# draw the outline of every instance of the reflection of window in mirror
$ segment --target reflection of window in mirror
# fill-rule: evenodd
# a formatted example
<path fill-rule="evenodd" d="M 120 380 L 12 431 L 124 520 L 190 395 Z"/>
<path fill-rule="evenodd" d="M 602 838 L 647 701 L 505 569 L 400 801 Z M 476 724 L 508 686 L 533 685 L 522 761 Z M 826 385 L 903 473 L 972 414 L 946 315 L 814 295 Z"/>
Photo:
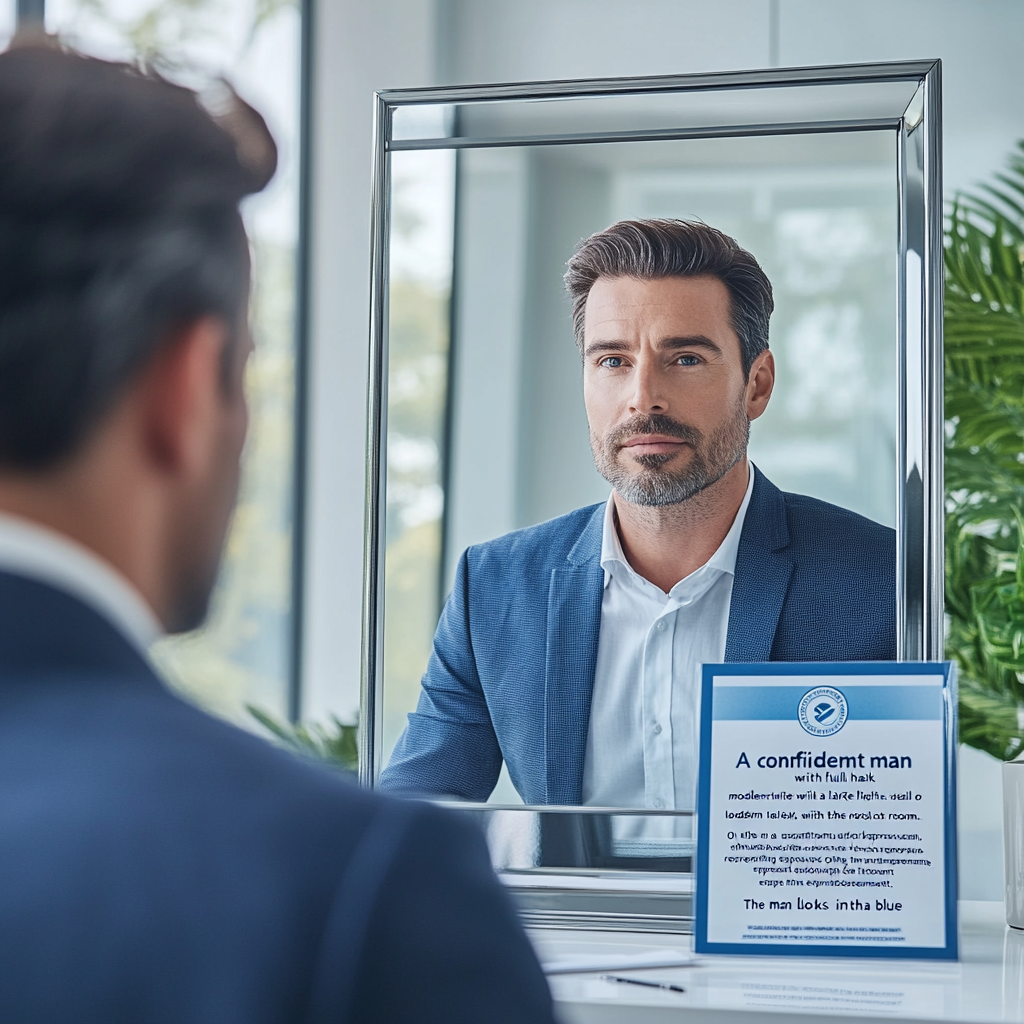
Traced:
<path fill-rule="evenodd" d="M 895 525 L 896 391 L 896 210 L 894 138 L 890 132 L 858 135 L 821 135 L 802 138 L 805 160 L 767 163 L 779 140 L 758 140 L 766 163 L 738 167 L 626 173 L 616 182 L 615 216 L 698 216 L 726 231 L 757 256 L 773 284 L 776 306 L 771 325 L 771 344 L 777 363 L 776 385 L 768 413 L 752 428 L 751 459 L 784 490 L 813 495 L 890 526 Z"/>
<path fill-rule="evenodd" d="M 760 261 L 773 284 L 776 302 L 769 339 L 778 364 L 776 391 L 766 415 L 752 428 L 751 457 L 779 487 L 834 502 L 890 526 L 895 518 L 896 202 L 893 134 L 881 132 L 784 138 L 614 144 L 470 151 L 460 154 L 457 304 L 450 485 L 446 511 L 446 582 L 450 586 L 456 560 L 466 546 L 606 498 L 609 485 L 593 470 L 567 298 L 561 281 L 565 263 L 580 240 L 618 220 L 636 217 L 697 217 L 733 236 Z"/>
<path fill-rule="evenodd" d="M 405 713 L 415 705 L 442 599 L 440 575 L 444 494 L 443 464 L 448 390 L 455 154 L 451 152 L 396 153 L 392 158 L 392 230 L 390 240 L 386 551 L 385 562 L 386 611 L 384 644 L 385 700 L 383 719 L 384 750 L 389 753 L 405 724 Z"/>
<path fill-rule="evenodd" d="M 386 763 L 417 696 L 442 595 L 449 592 L 465 548 L 609 499 L 610 485 L 595 469 L 583 399 L 580 355 L 574 342 L 571 306 L 562 281 L 567 261 L 581 240 L 619 220 L 635 218 L 698 218 L 732 236 L 760 262 L 773 285 L 775 305 L 769 338 L 777 369 L 775 390 L 765 414 L 752 425 L 749 456 L 765 477 L 781 489 L 828 501 L 886 526 L 894 525 L 896 465 L 896 221 L 895 143 L 892 133 L 866 132 L 782 137 L 522 147 L 394 154 L 390 340 L 385 678 L 382 765 Z M 515 802 L 519 797 L 504 771 L 491 801 Z"/>

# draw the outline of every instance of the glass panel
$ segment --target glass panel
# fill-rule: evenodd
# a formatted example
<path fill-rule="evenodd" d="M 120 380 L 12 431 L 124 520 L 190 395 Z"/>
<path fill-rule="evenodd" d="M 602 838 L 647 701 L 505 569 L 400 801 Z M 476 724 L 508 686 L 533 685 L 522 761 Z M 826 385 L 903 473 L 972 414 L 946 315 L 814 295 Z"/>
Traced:
<path fill-rule="evenodd" d="M 451 105 L 400 105 L 393 113 L 392 138 L 395 142 L 452 137 L 475 141 L 548 135 L 567 136 L 597 132 L 627 132 L 694 129 L 771 124 L 793 125 L 844 120 L 900 119 L 916 92 L 920 81 L 916 78 L 898 81 L 710 90 L 504 102 L 482 102 Z"/>
<path fill-rule="evenodd" d="M 777 366 L 776 387 L 767 412 L 751 426 L 751 459 L 778 487 L 830 501 L 890 526 L 895 522 L 896 440 L 897 195 L 895 131 L 760 137 L 458 150 L 455 208 L 447 198 L 449 177 L 422 206 L 437 243 L 419 248 L 418 276 L 435 281 L 435 325 L 446 317 L 449 280 L 453 281 L 451 363 L 447 377 L 431 363 L 431 379 L 407 373 L 406 336 L 393 333 L 422 303 L 402 281 L 397 244 L 392 266 L 386 641 L 382 764 L 386 764 L 406 714 L 414 709 L 441 593 L 449 592 L 458 559 L 466 547 L 607 499 L 610 485 L 594 469 L 568 299 L 561 283 L 566 261 L 580 240 L 622 218 L 697 217 L 727 232 L 755 255 L 773 283 L 776 305 L 770 335 Z M 404 502 L 411 508 L 429 488 L 431 511 L 441 508 L 435 482 L 445 483 L 442 533 L 431 519 L 429 551 L 425 540 L 414 559 L 398 560 Z M 433 418 L 420 435 L 435 444 L 449 418 L 443 475 L 426 443 L 414 449 L 396 425 L 411 394 Z M 427 150 L 392 154 L 396 206 L 392 238 L 399 239 L 406 213 L 402 177 L 454 153 Z M 412 492 L 398 473 L 415 452 L 430 453 L 429 473 Z M 416 345 L 417 358 L 445 358 L 438 325 Z M 511 804 L 519 798 L 504 774 L 490 801 Z M 454 253 L 439 243 L 455 232 Z"/>
<path fill-rule="evenodd" d="M 515 884 L 539 885 L 553 873 L 568 870 L 606 874 L 610 872 L 668 872 L 690 875 L 696 846 L 695 818 L 688 812 L 633 812 L 600 808 L 585 808 L 541 810 L 452 803 L 447 804 L 477 819 L 484 829 L 495 870 L 520 877 Z"/>
<path fill-rule="evenodd" d="M 153 653 L 173 683 L 210 709 L 244 724 L 252 722 L 245 705 L 256 705 L 282 716 L 288 707 L 291 623 L 290 618 L 292 465 L 293 461 L 295 258 L 298 229 L 297 182 L 300 62 L 299 5 L 288 0 L 234 0 L 229 4 L 203 0 L 47 0 L 47 27 L 77 49 L 110 59 L 148 58 L 167 75 L 195 86 L 223 73 L 265 116 L 280 147 L 279 172 L 267 192 L 249 201 L 244 211 L 254 250 L 255 284 L 252 314 L 256 351 L 249 373 L 251 424 L 240 499 L 209 624 L 198 633 L 161 642 Z"/>
<path fill-rule="evenodd" d="M 0 49 L 5 48 L 14 33 L 16 25 L 16 0 L 0 0 Z"/>
<path fill-rule="evenodd" d="M 633 813 L 594 808 L 536 810 L 532 809 L 449 804 L 477 820 L 486 837 L 492 862 L 526 923 L 541 926 L 621 928 L 635 927 L 638 915 L 657 920 L 656 930 L 689 932 L 692 917 L 693 859 L 696 847 L 694 820 L 690 814 L 674 812 Z M 579 951 L 560 950 L 555 943 L 539 951 L 548 973 L 583 969 Z"/>
<path fill-rule="evenodd" d="M 416 702 L 421 674 L 428 658 L 441 601 L 439 567 L 442 554 L 443 474 L 448 376 L 455 172 L 455 154 L 450 151 L 425 151 L 395 154 L 392 159 L 392 221 L 389 280 L 390 299 L 387 446 L 387 488 L 385 582 L 383 752 L 386 759 L 405 724 L 405 714 Z"/>
<path fill-rule="evenodd" d="M 770 329 L 777 366 L 776 387 L 767 413 L 752 425 L 750 456 L 778 486 L 839 504 L 892 527 L 895 521 L 896 371 L 896 217 L 895 132 L 877 132 L 773 138 L 515 148 L 460 152 L 455 365 L 446 520 L 446 589 L 464 547 L 607 498 L 610 486 L 594 469 L 580 383 L 580 364 L 561 276 L 577 241 L 617 220 L 636 217 L 697 217 L 729 233 L 756 256 L 773 283 L 776 305 Z"/>

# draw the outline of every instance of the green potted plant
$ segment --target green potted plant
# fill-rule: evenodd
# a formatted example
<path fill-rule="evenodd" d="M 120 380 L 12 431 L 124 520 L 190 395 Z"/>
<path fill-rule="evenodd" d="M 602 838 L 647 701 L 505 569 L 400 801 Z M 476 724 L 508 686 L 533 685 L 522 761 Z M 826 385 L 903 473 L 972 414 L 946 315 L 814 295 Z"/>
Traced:
<path fill-rule="evenodd" d="M 248 705 L 247 710 L 276 740 L 279 744 L 299 755 L 326 764 L 353 775 L 358 771 L 357 723 L 342 723 L 334 714 L 328 723 L 305 724 L 284 722 L 258 707 Z"/>
<path fill-rule="evenodd" d="M 960 668 L 960 741 L 1003 760 L 1017 757 L 1024 743 L 1024 456 L 1024 142 L 1020 142 L 1005 172 L 995 176 L 995 183 L 956 197 L 949 210 L 946 244 L 945 351 L 946 612 L 947 616 L 947 654 Z"/>

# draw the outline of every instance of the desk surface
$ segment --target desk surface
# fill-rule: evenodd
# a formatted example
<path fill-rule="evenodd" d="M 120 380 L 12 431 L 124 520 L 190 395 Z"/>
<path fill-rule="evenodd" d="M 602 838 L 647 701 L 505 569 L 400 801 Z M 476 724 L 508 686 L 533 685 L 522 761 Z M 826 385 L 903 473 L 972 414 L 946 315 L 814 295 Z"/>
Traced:
<path fill-rule="evenodd" d="M 893 960 L 847 960 L 835 958 L 790 958 L 702 956 L 693 966 L 611 972 L 672 982 L 685 988 L 685 994 L 602 981 L 597 973 L 554 976 L 550 982 L 564 1024 L 626 1024 L 669 1021 L 716 1024 L 778 1024 L 778 1013 L 801 1013 L 803 1024 L 811 1024 L 815 1018 L 835 1024 L 836 1018 L 874 1022 L 879 1016 L 914 1021 L 1024 1022 L 1024 932 L 1008 929 L 999 903 L 960 903 L 961 960 L 957 963 Z M 537 929 L 530 936 L 547 955 L 628 951 L 657 948 L 692 949 L 692 937 L 641 933 L 575 932 Z"/>

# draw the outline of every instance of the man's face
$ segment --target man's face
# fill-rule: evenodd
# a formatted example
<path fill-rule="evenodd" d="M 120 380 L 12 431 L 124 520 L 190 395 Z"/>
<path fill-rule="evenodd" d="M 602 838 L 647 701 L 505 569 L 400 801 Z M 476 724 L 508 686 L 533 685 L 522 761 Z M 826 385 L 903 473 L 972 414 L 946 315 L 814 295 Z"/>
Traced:
<path fill-rule="evenodd" d="M 175 567 L 174 600 L 168 632 L 185 632 L 199 627 L 206 619 L 212 594 L 218 577 L 225 541 L 237 498 L 241 471 L 241 459 L 248 427 L 248 413 L 244 381 L 247 363 L 253 348 L 247 326 L 237 328 L 224 353 L 225 365 L 218 366 L 213 414 L 209 417 L 204 437 L 206 452 L 201 469 L 191 481 L 181 506 L 175 541 L 178 554 Z"/>
<path fill-rule="evenodd" d="M 672 277 L 645 281 L 627 277 L 598 279 L 590 291 L 585 310 L 584 349 L 584 394 L 596 467 L 624 499 L 633 504 L 653 506 L 680 504 L 719 480 L 746 455 L 750 420 L 763 413 L 771 392 L 775 369 L 769 352 L 757 356 L 748 379 L 743 371 L 739 339 L 731 324 L 729 291 L 717 277 Z"/>

